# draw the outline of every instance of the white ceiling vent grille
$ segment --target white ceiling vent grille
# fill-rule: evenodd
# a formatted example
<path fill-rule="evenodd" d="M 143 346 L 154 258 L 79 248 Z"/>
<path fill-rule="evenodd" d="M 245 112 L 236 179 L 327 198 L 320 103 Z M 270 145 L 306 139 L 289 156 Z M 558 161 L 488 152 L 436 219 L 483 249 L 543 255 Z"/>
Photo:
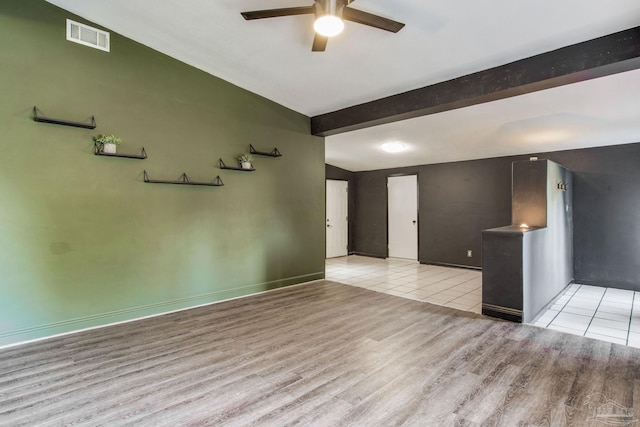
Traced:
<path fill-rule="evenodd" d="M 110 50 L 110 35 L 109 33 L 83 24 L 67 19 L 67 40 L 109 52 Z"/>

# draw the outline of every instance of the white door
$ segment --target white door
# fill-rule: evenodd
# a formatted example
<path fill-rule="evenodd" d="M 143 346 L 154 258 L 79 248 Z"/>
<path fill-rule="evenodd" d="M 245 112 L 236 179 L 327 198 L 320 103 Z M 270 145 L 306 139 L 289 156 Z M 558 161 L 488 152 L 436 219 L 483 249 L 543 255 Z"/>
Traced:
<path fill-rule="evenodd" d="M 417 175 L 406 175 L 408 176 L 388 177 L 388 239 L 389 257 L 417 260 L 418 249 L 417 196 L 418 198 L 417 183 Z"/>
<path fill-rule="evenodd" d="M 343 256 L 347 256 L 348 234 L 348 181 L 326 180 L 326 258 Z"/>

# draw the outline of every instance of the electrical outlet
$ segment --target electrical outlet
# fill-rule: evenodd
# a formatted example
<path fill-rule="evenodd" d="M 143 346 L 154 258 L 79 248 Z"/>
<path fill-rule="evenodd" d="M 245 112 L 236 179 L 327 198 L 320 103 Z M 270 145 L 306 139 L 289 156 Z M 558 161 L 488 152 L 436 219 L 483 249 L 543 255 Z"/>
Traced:
<path fill-rule="evenodd" d="M 467 250 L 467 257 L 470 258 L 472 257 L 472 250 Z"/>

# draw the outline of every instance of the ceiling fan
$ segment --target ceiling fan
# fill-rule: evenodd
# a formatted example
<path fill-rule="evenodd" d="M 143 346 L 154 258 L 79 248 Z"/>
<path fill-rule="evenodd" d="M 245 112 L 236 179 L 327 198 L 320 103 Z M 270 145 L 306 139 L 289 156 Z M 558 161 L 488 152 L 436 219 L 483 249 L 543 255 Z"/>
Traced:
<path fill-rule="evenodd" d="M 329 38 L 340 33 L 344 26 L 344 20 L 350 21 L 395 33 L 403 28 L 405 24 L 379 16 L 348 7 L 354 0 L 314 0 L 314 4 L 310 6 L 250 11 L 241 13 L 245 20 L 260 19 L 295 15 L 314 14 L 316 18 L 314 25 L 315 33 L 312 49 L 315 52 L 325 50 Z"/>

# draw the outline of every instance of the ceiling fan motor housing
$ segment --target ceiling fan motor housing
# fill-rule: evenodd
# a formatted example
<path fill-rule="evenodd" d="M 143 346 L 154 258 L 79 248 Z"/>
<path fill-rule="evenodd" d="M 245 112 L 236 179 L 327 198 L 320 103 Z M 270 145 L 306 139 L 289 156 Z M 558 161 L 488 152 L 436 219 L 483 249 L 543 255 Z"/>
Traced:
<path fill-rule="evenodd" d="M 332 15 L 336 16 L 341 17 L 344 6 L 347 4 L 345 0 L 315 0 L 316 17 L 327 15 Z"/>
<path fill-rule="evenodd" d="M 307 6 L 240 12 L 245 20 L 249 20 L 287 16 L 311 14 L 315 15 L 316 19 L 316 23 L 314 23 L 314 29 L 320 18 L 331 18 L 324 21 L 333 21 L 333 29 L 323 32 L 316 30 L 312 47 L 312 51 L 317 52 L 325 51 L 328 38 L 339 33 L 344 25 L 344 21 L 349 21 L 395 33 L 401 30 L 405 24 L 384 17 L 348 7 L 354 0 L 314 0 L 313 5 Z M 335 27 L 341 28 L 336 32 Z"/>

